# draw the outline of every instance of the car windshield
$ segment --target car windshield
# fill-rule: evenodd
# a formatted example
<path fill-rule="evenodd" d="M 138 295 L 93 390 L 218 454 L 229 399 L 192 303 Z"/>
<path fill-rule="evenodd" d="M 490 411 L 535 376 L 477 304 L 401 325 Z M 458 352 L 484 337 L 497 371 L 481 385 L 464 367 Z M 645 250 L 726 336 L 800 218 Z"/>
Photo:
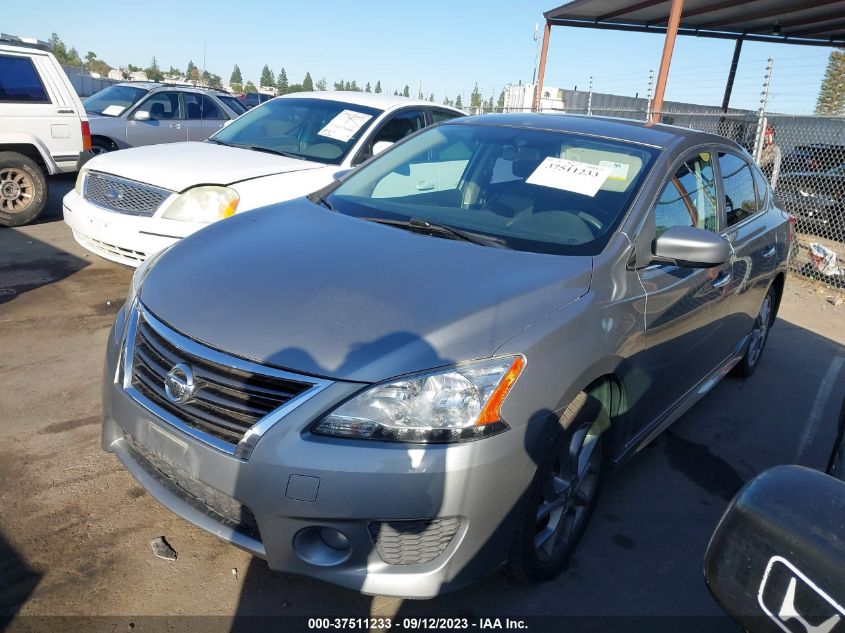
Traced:
<path fill-rule="evenodd" d="M 98 92 L 84 100 L 83 104 L 87 112 L 99 114 L 107 116 L 118 116 L 148 93 L 149 89 L 133 86 L 115 85 Z"/>
<path fill-rule="evenodd" d="M 449 227 L 517 250 L 566 255 L 593 255 L 600 252 L 630 205 L 659 149 L 610 139 L 554 131 L 458 123 L 431 128 L 407 140 L 348 177 L 326 200 L 327 205 L 340 213 L 415 229 L 428 223 Z"/>
<path fill-rule="evenodd" d="M 218 98 L 226 105 L 237 114 L 241 114 L 246 113 L 247 109 L 240 100 L 232 96 L 228 96 L 218 95 Z"/>
<path fill-rule="evenodd" d="M 217 133 L 211 138 L 213 142 L 282 154 L 329 164 L 339 164 L 358 139 L 381 112 L 377 109 L 326 99 L 298 98 L 280 98 L 269 101 L 255 109 L 251 110 Z"/>

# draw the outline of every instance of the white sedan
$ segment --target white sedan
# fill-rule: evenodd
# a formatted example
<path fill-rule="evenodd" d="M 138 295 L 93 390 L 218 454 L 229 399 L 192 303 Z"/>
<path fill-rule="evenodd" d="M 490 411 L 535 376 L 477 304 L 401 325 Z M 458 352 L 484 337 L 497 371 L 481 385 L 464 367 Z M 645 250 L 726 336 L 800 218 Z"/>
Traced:
<path fill-rule="evenodd" d="M 139 147 L 96 156 L 81 169 L 74 189 L 63 198 L 64 218 L 81 246 L 107 259 L 133 266 L 212 222 L 248 210 L 309 194 L 331 183 L 339 172 L 352 168 L 402 138 L 428 125 L 464 115 L 460 110 L 401 97 L 352 92 L 315 92 L 293 94 L 275 98 L 249 111 L 205 141 Z"/>

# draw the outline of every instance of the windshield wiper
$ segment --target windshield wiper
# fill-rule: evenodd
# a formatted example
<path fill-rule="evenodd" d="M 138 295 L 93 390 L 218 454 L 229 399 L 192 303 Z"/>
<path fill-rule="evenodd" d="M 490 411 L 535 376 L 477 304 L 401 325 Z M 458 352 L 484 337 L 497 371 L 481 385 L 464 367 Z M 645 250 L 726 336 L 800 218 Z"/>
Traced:
<path fill-rule="evenodd" d="M 364 220 L 419 232 L 427 232 L 437 235 L 445 236 L 479 245 L 507 248 L 502 239 L 488 236 L 484 236 L 448 226 L 435 223 L 428 220 L 413 217 L 408 220 L 404 220 L 372 217 L 363 217 Z"/>
<path fill-rule="evenodd" d="M 273 149 L 258 145 L 251 145 L 233 144 L 233 146 L 239 147 L 256 151 L 268 153 L 301 160 L 308 160 L 304 157 L 294 153 Z"/>

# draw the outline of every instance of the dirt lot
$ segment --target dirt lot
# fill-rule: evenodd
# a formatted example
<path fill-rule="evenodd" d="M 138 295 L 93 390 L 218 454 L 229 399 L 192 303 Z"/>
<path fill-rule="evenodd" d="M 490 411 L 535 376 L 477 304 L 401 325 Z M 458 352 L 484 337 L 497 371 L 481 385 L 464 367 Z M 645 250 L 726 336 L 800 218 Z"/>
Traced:
<path fill-rule="evenodd" d="M 528 588 L 515 585 L 501 573 L 452 595 L 424 603 L 369 597 L 307 579 L 270 573 L 265 564 L 199 530 L 163 509 L 99 446 L 100 376 L 105 337 L 126 292 L 132 271 L 90 255 L 75 243 L 60 217 L 60 196 L 73 185 L 68 178 L 53 180 L 49 211 L 38 225 L 0 232 L 0 599 L 0 615 L 107 615 L 126 625 L 122 616 L 165 614 L 252 615 L 332 613 L 338 615 L 449 613 L 453 614 L 718 615 L 703 582 L 700 566 L 709 535 L 729 499 L 749 477 L 770 466 L 784 462 L 823 467 L 833 438 L 835 417 L 845 394 L 845 304 L 834 306 L 826 300 L 831 292 L 791 278 L 760 371 L 747 382 L 729 378 L 611 480 L 569 571 L 553 582 Z M 148 541 L 163 534 L 179 553 L 176 562 L 154 558 Z M 12 628 L 34 621 L 20 616 Z"/>

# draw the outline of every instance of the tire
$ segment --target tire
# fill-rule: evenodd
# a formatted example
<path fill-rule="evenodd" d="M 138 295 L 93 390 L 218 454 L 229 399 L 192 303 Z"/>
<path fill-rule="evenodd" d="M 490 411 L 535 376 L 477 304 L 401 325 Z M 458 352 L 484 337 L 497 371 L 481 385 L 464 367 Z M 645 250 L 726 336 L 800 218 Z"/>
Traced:
<path fill-rule="evenodd" d="M 118 149 L 114 143 L 107 139 L 97 137 L 92 139 L 92 144 L 91 151 L 94 155 L 98 155 L 110 152 Z"/>
<path fill-rule="evenodd" d="M 760 363 L 771 327 L 774 323 L 777 301 L 777 296 L 775 286 L 770 286 L 761 304 L 760 310 L 753 325 L 747 350 L 741 361 L 733 369 L 731 374 L 741 378 L 750 377 L 756 370 Z"/>
<path fill-rule="evenodd" d="M 0 152 L 0 226 L 13 227 L 24 225 L 36 219 L 43 212 L 48 196 L 48 183 L 43 169 L 33 160 L 16 152 Z"/>
<path fill-rule="evenodd" d="M 554 439 L 523 500 L 508 561 L 509 574 L 519 582 L 535 582 L 549 580 L 559 575 L 565 568 L 592 514 L 598 499 L 606 472 L 605 439 L 609 418 L 599 401 L 582 391 L 569 405 L 560 418 Z M 589 447 L 589 453 L 582 452 Z"/>

